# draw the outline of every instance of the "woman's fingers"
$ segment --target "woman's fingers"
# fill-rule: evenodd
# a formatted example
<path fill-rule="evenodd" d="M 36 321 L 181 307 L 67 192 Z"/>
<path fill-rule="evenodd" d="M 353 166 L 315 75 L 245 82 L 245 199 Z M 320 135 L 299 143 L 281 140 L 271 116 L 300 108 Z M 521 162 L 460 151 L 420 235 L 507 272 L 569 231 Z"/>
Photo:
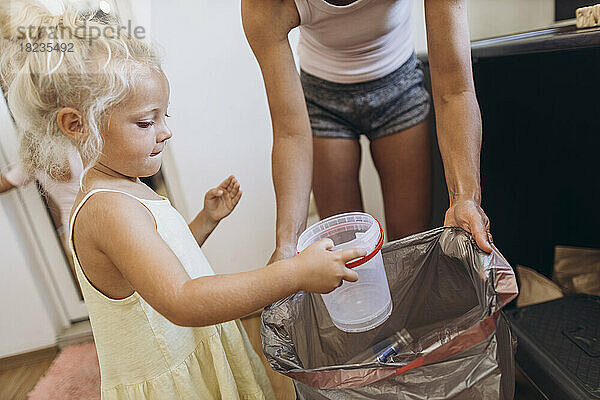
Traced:
<path fill-rule="evenodd" d="M 470 230 L 478 246 L 483 250 L 489 253 L 491 253 L 493 250 L 489 242 L 488 231 L 487 229 L 490 225 L 486 226 L 480 215 L 472 215 L 469 221 Z"/>

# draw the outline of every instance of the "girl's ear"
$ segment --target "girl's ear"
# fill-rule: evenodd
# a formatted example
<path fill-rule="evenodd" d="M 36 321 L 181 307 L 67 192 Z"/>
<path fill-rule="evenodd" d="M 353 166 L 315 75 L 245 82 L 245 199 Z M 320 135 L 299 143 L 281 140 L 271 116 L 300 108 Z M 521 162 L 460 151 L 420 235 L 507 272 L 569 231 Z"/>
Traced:
<path fill-rule="evenodd" d="M 83 125 L 83 118 L 80 112 L 74 108 L 68 107 L 63 107 L 59 112 L 57 116 L 57 122 L 60 129 L 64 135 L 77 142 L 83 139 L 84 134 Z"/>

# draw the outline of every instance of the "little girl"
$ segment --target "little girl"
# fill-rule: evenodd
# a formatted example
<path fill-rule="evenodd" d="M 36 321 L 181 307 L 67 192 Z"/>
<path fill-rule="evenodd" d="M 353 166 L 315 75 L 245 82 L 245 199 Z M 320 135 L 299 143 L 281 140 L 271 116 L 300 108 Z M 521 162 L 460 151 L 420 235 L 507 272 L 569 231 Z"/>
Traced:
<path fill-rule="evenodd" d="M 8 2 L 12 8 L 0 9 L 0 72 L 8 88 L 7 99 L 22 136 L 22 156 L 24 165 L 30 170 L 51 171 L 65 164 L 63 159 L 74 146 L 80 152 L 85 168 L 80 191 L 71 214 L 69 239 L 77 273 L 89 312 L 100 364 L 102 399 L 270 399 L 274 396 L 260 361 L 251 346 L 238 318 L 301 290 L 327 294 L 345 280 L 356 281 L 356 273 L 345 268 L 345 262 L 364 255 L 362 250 L 327 251 L 334 245 L 330 240 L 320 241 L 295 257 L 249 272 L 216 276 L 199 248 L 221 220 L 233 211 L 241 196 L 238 181 L 232 176 L 206 194 L 203 209 L 189 225 L 164 197 L 159 196 L 138 179 L 158 172 L 165 144 L 172 135 L 166 122 L 169 99 L 169 85 L 154 50 L 145 43 L 129 36 L 110 37 L 110 26 L 96 21 L 83 22 L 72 9 L 56 17 L 30 0 Z M 32 38 L 19 36 L 21 27 L 62 27 L 61 36 L 47 34 L 48 28 L 34 32 L 39 43 L 73 43 L 63 50 L 40 52 L 21 51 L 21 44 Z M 98 38 L 87 33 L 93 25 L 106 33 Z"/>

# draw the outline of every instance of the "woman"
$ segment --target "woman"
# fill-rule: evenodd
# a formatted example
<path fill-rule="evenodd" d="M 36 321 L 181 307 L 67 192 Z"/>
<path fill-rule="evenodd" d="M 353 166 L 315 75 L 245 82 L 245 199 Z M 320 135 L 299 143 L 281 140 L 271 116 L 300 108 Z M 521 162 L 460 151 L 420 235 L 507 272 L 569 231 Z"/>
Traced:
<path fill-rule="evenodd" d="M 360 160 L 359 136 L 364 133 L 371 141 L 371 152 L 382 183 L 388 235 L 390 241 L 422 230 L 428 226 L 430 203 L 430 146 L 426 119 L 429 109 L 429 98 L 422 85 L 422 75 L 414 54 L 410 20 L 412 0 L 242 0 L 242 18 L 246 35 L 263 73 L 274 129 L 273 176 L 277 200 L 277 241 L 273 260 L 293 255 L 297 236 L 304 227 L 312 176 L 317 207 L 321 217 L 362 208 L 358 176 Z M 439 143 L 449 191 L 450 205 L 445 217 L 445 225 L 459 226 L 471 232 L 482 250 L 492 251 L 488 240 L 489 220 L 480 206 L 479 157 L 481 142 L 481 121 L 472 78 L 469 37 L 465 0 L 425 0 L 428 46 Z M 287 37 L 290 30 L 300 25 L 300 42 L 299 51 L 301 75 L 299 79 Z"/>

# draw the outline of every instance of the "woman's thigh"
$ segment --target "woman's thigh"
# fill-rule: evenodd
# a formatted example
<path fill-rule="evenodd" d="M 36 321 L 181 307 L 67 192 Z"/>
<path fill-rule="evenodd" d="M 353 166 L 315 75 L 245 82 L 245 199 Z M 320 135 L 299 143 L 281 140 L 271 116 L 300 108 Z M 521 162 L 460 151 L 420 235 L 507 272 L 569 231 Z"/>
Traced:
<path fill-rule="evenodd" d="M 359 182 L 359 171 L 361 159 L 361 148 L 358 139 L 313 137 L 313 190 L 318 212 L 321 219 L 329 216 L 345 212 L 356 211 L 362 211 L 363 207 Z"/>
<path fill-rule="evenodd" d="M 427 229 L 430 221 L 432 188 L 431 187 L 431 142 L 429 130 L 429 124 L 427 120 L 400 132 L 377 139 L 371 141 L 371 153 L 381 181 L 386 219 L 388 240 L 395 240 Z"/>
<path fill-rule="evenodd" d="M 371 149 L 382 183 L 388 231 L 391 238 L 401 237 L 427 226 L 429 222 L 430 186 L 429 138 L 425 123 L 430 107 L 430 98 L 423 84 L 423 73 L 416 55 L 412 55 L 405 63 L 393 72 L 376 80 L 351 84 L 344 84 L 327 81 L 301 71 L 301 79 L 314 138 L 314 155 L 313 188 L 318 210 L 321 218 L 344 212 L 362 210 L 361 190 L 359 184 L 360 151 L 359 137 L 364 133 L 372 143 Z M 403 197 L 403 210 L 398 210 L 395 205 L 397 196 Z"/>

